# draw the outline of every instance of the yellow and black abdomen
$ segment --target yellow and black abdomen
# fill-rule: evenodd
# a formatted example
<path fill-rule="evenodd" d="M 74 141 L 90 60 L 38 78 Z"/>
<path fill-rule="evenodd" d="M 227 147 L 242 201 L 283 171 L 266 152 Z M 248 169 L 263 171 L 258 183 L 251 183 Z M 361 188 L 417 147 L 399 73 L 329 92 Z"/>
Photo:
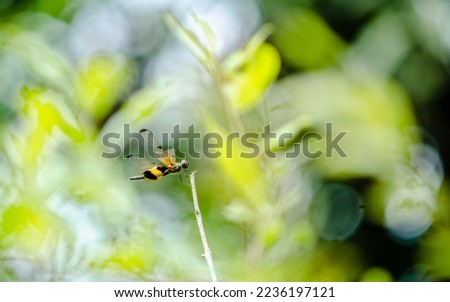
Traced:
<path fill-rule="evenodd" d="M 167 167 L 163 166 L 155 166 L 143 172 L 143 175 L 146 180 L 151 181 L 155 181 L 161 178 L 169 173 L 169 169 Z"/>

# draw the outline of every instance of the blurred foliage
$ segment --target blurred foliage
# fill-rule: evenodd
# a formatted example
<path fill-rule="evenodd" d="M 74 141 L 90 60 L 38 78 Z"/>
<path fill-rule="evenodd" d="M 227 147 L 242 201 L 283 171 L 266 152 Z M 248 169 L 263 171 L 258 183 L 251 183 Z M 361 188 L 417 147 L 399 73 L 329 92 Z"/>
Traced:
<path fill-rule="evenodd" d="M 209 280 L 195 221 L 189 185 L 172 176 L 154 183 L 128 181 L 128 177 L 139 173 L 123 158 L 136 146 L 134 140 L 125 141 L 128 132 L 148 128 L 159 134 L 173 131 L 177 124 L 183 132 L 192 124 L 202 136 L 211 132 L 225 143 L 213 150 L 223 154 L 216 158 L 186 156 L 197 173 L 197 188 L 206 230 L 220 281 L 438 281 L 450 279 L 450 193 L 446 171 L 450 157 L 450 145 L 447 138 L 450 52 L 449 26 L 450 4 L 440 0 L 366 1 L 166 1 L 8 1 L 0 2 L 0 264 L 0 281 L 44 281 L 105 280 L 182 281 Z M 249 159 L 240 154 L 251 150 L 238 139 L 226 139 L 237 134 L 262 133 L 268 124 L 278 137 L 290 133 L 283 143 L 272 139 L 268 145 L 259 135 L 247 137 L 261 152 Z M 120 152 L 112 159 L 101 155 L 111 151 L 104 141 L 111 132 L 119 135 Z M 201 140 L 192 146 L 182 141 L 174 143 L 179 155 L 189 149 L 204 150 Z M 324 153 L 313 160 L 302 153 L 290 156 L 299 147 Z M 338 143 L 345 156 L 328 147 L 340 133 L 346 133 Z"/>
<path fill-rule="evenodd" d="M 323 19 L 313 11 L 303 8 L 296 8 L 282 13 L 277 21 L 277 30 L 274 36 L 274 41 L 281 53 L 285 58 L 286 63 L 290 64 L 297 68 L 306 69 L 318 69 L 332 65 L 338 60 L 340 54 L 344 52 L 345 48 L 345 43 L 331 30 Z"/>

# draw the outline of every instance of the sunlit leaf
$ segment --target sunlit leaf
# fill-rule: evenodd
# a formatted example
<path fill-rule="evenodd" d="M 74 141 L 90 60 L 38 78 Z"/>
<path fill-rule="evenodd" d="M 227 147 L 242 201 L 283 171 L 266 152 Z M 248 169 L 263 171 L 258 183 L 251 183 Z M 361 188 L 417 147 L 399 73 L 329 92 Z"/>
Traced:
<path fill-rule="evenodd" d="M 248 110 L 258 103 L 270 85 L 277 77 L 280 70 L 280 59 L 277 50 L 270 44 L 264 43 L 257 48 L 251 57 L 248 57 L 248 60 L 243 62 L 241 69 L 227 75 L 226 74 L 227 80 L 225 86 L 225 93 L 227 97 L 236 108 L 240 111 Z"/>
<path fill-rule="evenodd" d="M 51 135 L 54 128 L 58 128 L 69 137 L 76 142 L 79 142 L 84 139 L 84 135 L 81 131 L 73 114 L 70 109 L 66 107 L 62 101 L 64 96 L 45 89 L 32 89 L 26 87 L 22 89 L 22 97 L 25 101 L 23 111 L 29 117 L 29 121 L 33 121 L 35 119 L 36 124 L 35 127 L 41 128 L 49 135 Z"/>
<path fill-rule="evenodd" d="M 130 87 L 133 77 L 133 66 L 130 61 L 124 57 L 118 56 L 102 55 L 91 58 L 80 70 L 78 77 L 78 86 L 79 100 L 83 109 L 95 120 L 101 120 L 105 117 Z"/>
<path fill-rule="evenodd" d="M 141 273 L 147 273 L 151 272 L 152 267 L 154 264 L 155 259 L 151 251 L 152 247 L 151 245 L 143 245 L 142 242 L 123 242 L 118 245 L 116 250 L 106 259 L 100 264 L 107 268 L 120 269 L 125 270 L 130 272 Z"/>
<path fill-rule="evenodd" d="M 231 139 L 232 136 L 223 129 L 211 118 L 205 116 L 205 123 L 208 130 L 215 133 L 219 134 L 222 139 L 223 143 L 217 146 L 214 151 L 221 155 L 214 160 L 221 172 L 225 174 L 233 184 L 247 194 L 248 202 L 256 204 L 264 201 L 265 191 L 263 183 L 263 171 L 262 171 L 257 157 L 247 158 L 243 157 L 243 153 L 249 153 L 249 151 L 241 144 L 240 139 Z"/>
<path fill-rule="evenodd" d="M 14 243 L 26 250 L 37 250 L 43 243 L 50 232 L 57 231 L 61 228 L 58 221 L 46 208 L 42 207 L 33 206 L 29 204 L 24 203 L 17 205 L 13 205 L 9 207 L 3 212 L 2 221 L 3 234 L 12 236 L 14 239 Z"/>
<path fill-rule="evenodd" d="M 234 51 L 226 57 L 222 63 L 222 68 L 226 74 L 235 72 L 242 68 L 247 62 L 252 60 L 252 55 L 253 57 L 255 53 L 265 42 L 265 41 L 274 30 L 274 25 L 267 23 L 262 26 L 250 39 L 243 48 Z"/>

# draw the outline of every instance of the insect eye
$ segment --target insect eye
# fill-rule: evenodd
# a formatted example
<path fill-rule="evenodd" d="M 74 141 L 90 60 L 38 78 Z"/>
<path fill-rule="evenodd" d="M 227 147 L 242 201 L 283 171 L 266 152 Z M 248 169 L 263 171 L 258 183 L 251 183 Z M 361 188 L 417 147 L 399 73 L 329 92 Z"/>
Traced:
<path fill-rule="evenodd" d="M 189 166 L 189 162 L 186 160 L 182 160 L 181 163 L 181 165 L 183 169 L 187 169 Z"/>

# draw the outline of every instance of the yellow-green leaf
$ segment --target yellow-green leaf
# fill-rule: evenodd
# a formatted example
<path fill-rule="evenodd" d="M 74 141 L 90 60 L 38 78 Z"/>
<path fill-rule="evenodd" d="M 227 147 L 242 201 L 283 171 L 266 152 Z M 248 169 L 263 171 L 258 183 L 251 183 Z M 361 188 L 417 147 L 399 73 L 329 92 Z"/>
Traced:
<path fill-rule="evenodd" d="M 392 282 L 393 278 L 390 272 L 384 268 L 380 267 L 372 267 L 365 271 L 362 276 L 360 281 L 365 282 Z"/>
<path fill-rule="evenodd" d="M 149 245 L 143 245 L 142 242 L 126 242 L 120 244 L 117 250 L 108 257 L 104 263 L 104 266 L 113 268 L 117 268 L 132 272 L 144 272 L 148 273 L 151 269 L 154 263 L 154 257 L 151 251 L 152 247 Z"/>
<path fill-rule="evenodd" d="M 228 133 L 223 129 L 211 118 L 205 115 L 205 122 L 208 130 L 217 134 L 222 138 L 222 144 L 215 148 L 214 152 L 220 153 L 220 156 L 214 160 L 220 170 L 233 184 L 247 195 L 248 201 L 252 204 L 257 204 L 263 201 L 265 197 L 264 175 L 257 155 L 250 158 L 243 156 L 244 153 L 248 154 L 249 150 L 242 145 L 240 139 L 238 138 L 231 139 L 232 135 L 238 133 Z"/>
<path fill-rule="evenodd" d="M 14 239 L 14 244 L 19 247 L 29 250 L 36 251 L 41 246 L 51 230 L 60 230 L 60 226 L 57 219 L 46 209 L 36 207 L 23 203 L 22 204 L 10 206 L 3 212 L 2 221 L 2 230 L 5 235 L 11 235 Z"/>
<path fill-rule="evenodd" d="M 83 108 L 96 120 L 100 120 L 105 117 L 123 94 L 128 90 L 133 78 L 133 68 L 131 64 L 126 58 L 119 56 L 102 55 L 90 59 L 81 69 L 78 76 L 78 90 L 80 102 Z"/>
<path fill-rule="evenodd" d="M 450 253 L 450 229 L 441 227 L 428 234 L 423 242 L 420 255 L 425 265 L 430 269 L 430 273 L 433 277 L 441 279 L 446 279 L 450 278 L 450 259 L 448 256 Z"/>
<path fill-rule="evenodd" d="M 58 128 L 75 142 L 79 142 L 83 140 L 84 136 L 77 123 L 75 117 L 70 109 L 66 107 L 62 101 L 64 97 L 61 95 L 50 90 L 40 89 L 32 89 L 26 87 L 22 89 L 21 94 L 25 102 L 23 110 L 29 120 L 36 122 L 35 127 L 40 128 L 46 132 L 50 136 L 55 126 Z"/>
<path fill-rule="evenodd" d="M 224 88 L 226 96 L 239 111 L 244 111 L 250 109 L 260 101 L 270 85 L 277 77 L 281 67 L 280 58 L 276 49 L 271 45 L 267 43 L 262 43 L 255 51 L 251 57 L 242 65 L 241 69 L 234 72 L 226 76 L 227 80 L 226 84 Z"/>
<path fill-rule="evenodd" d="M 250 39 L 245 45 L 242 49 L 238 49 L 227 56 L 224 60 L 222 64 L 222 68 L 225 74 L 227 74 L 235 72 L 242 68 L 242 67 L 247 61 L 251 60 L 251 58 L 259 48 L 265 41 L 269 36 L 269 35 L 273 33 L 274 27 L 272 24 L 268 23 L 262 26 Z"/>

